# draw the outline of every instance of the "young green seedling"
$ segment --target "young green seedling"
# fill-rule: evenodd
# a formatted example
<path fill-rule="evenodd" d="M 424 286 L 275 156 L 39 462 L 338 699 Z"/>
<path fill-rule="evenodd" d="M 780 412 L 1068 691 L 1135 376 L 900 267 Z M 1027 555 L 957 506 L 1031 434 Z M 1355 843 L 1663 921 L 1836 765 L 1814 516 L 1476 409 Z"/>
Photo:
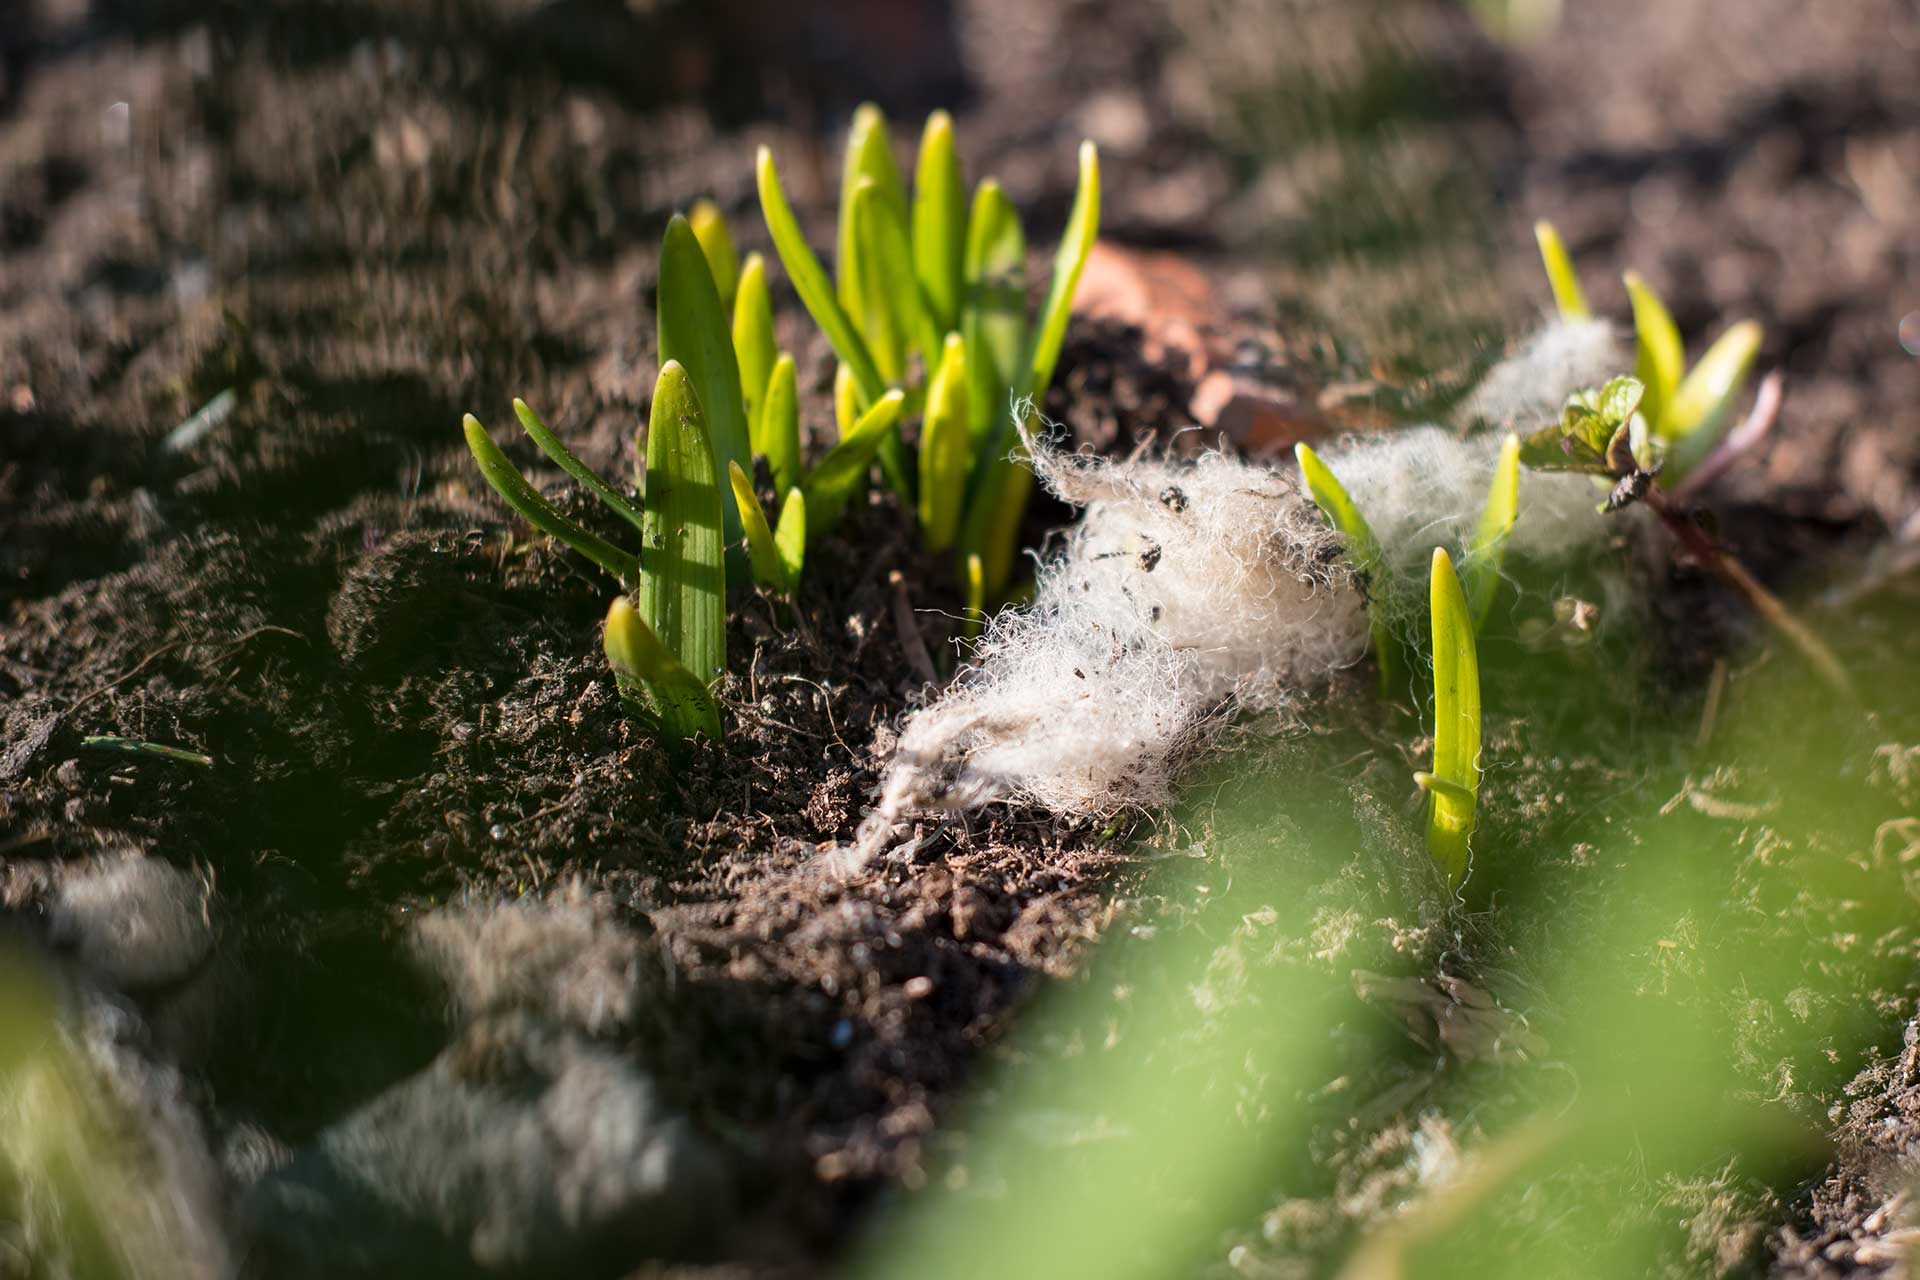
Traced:
<path fill-rule="evenodd" d="M 688 221 L 708 263 L 723 307 L 730 308 L 734 305 L 740 270 L 739 263 L 728 226 L 718 207 L 710 200 L 703 199 L 695 202 L 687 214 Z"/>
<path fill-rule="evenodd" d="M 1637 409 L 1666 464 L 1666 476 L 1675 480 L 1705 458 L 1731 423 L 1733 407 L 1753 366 L 1764 332 L 1753 320 L 1737 323 L 1718 338 L 1690 371 L 1685 368 L 1683 344 L 1670 312 L 1654 290 L 1638 274 L 1630 271 L 1624 277 L 1633 312 L 1637 350 L 1635 376 L 1644 391 Z M 1542 257 L 1560 313 L 1567 319 L 1584 320 L 1591 314 L 1563 244 L 1550 222 L 1535 224 Z"/>
<path fill-rule="evenodd" d="M 737 463 L 730 463 L 728 468 L 731 491 L 742 522 L 755 585 L 776 594 L 785 594 L 791 590 L 792 584 L 788 579 L 773 533 L 753 489 L 751 480 Z"/>
<path fill-rule="evenodd" d="M 677 214 L 670 221 L 663 237 L 656 314 L 660 360 L 682 364 L 704 412 L 704 430 L 719 468 L 736 461 L 750 466 L 751 450 L 742 393 L 741 376 L 729 326 L 712 271 L 687 219 Z M 735 545 L 743 538 L 736 511 L 725 503 L 723 514 L 727 544 Z"/>
<path fill-rule="evenodd" d="M 953 543 L 961 516 L 971 458 L 968 431 L 964 344 L 958 333 L 949 333 L 928 391 L 920 453 L 919 517 L 927 547 L 935 551 L 944 550 Z"/>
<path fill-rule="evenodd" d="M 1498 589 L 1506 545 L 1517 517 L 1520 443 L 1518 435 L 1510 434 L 1502 442 L 1488 496 L 1464 561 L 1466 593 L 1476 631 L 1483 628 Z"/>
<path fill-rule="evenodd" d="M 1386 620 L 1389 615 L 1389 585 L 1379 542 L 1347 491 L 1310 446 L 1303 442 L 1296 444 L 1295 455 L 1309 493 L 1335 529 L 1344 537 L 1347 558 L 1366 585 L 1374 648 L 1379 671 L 1381 697 L 1391 697 L 1398 678 L 1397 646 Z"/>
<path fill-rule="evenodd" d="M 717 741 L 722 733 L 718 707 L 706 685 L 669 652 L 624 594 L 613 601 L 604 626 L 604 651 L 615 674 L 618 690 L 628 712 L 649 725 L 671 746 L 702 734 Z"/>
<path fill-rule="evenodd" d="M 771 301 L 764 260 L 759 253 L 749 255 L 741 271 L 733 305 L 731 324 L 732 339 L 741 380 L 744 410 L 748 423 L 750 444 L 754 453 L 768 454 L 763 424 L 763 411 L 769 381 L 778 355 L 773 325 Z"/>
<path fill-rule="evenodd" d="M 1429 851 L 1453 888 L 1458 888 L 1468 869 L 1481 775 L 1481 700 L 1474 624 L 1462 586 L 1444 549 L 1435 548 L 1430 579 L 1430 603 L 1434 689 L 1434 766 L 1430 774 L 1414 775 L 1430 795 L 1426 842 Z"/>

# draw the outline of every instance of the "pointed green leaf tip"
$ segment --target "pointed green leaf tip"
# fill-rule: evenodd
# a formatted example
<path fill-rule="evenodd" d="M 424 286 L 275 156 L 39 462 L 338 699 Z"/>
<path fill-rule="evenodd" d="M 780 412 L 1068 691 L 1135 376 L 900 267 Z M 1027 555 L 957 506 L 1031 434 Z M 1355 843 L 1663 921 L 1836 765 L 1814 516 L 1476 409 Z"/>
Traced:
<path fill-rule="evenodd" d="M 695 202 L 687 216 L 691 227 L 707 261 L 723 306 L 731 308 L 736 296 L 740 267 L 728 226 L 720 210 L 711 200 L 702 199 Z"/>
<path fill-rule="evenodd" d="M 1657 433 L 1661 432 L 1663 416 L 1680 382 L 1684 366 L 1684 352 L 1679 332 L 1665 304 L 1636 272 L 1628 271 L 1623 278 L 1632 305 L 1637 346 L 1635 375 L 1645 388 L 1641 410 Z"/>
<path fill-rule="evenodd" d="M 807 475 L 802 483 L 809 544 L 836 525 L 855 494 L 861 490 L 877 451 L 896 425 L 904 406 L 904 393 L 896 389 L 883 395 Z"/>
<path fill-rule="evenodd" d="M 1486 502 L 1469 546 L 1465 567 L 1466 593 L 1475 631 L 1484 626 L 1499 585 L 1506 544 L 1517 517 L 1520 443 L 1517 435 L 1509 434 L 1502 443 Z"/>
<path fill-rule="evenodd" d="M 470 450 L 489 485 L 521 516 L 536 528 L 574 548 L 621 582 L 633 582 L 638 576 L 637 558 L 586 530 L 562 514 L 527 482 L 474 416 L 467 413 L 462 420 L 463 431 Z"/>
<path fill-rule="evenodd" d="M 784 593 L 789 585 L 769 526 L 749 478 L 737 462 L 728 466 L 731 491 L 740 513 L 755 583 L 763 589 L 776 593 Z"/>
<path fill-rule="evenodd" d="M 971 454 L 968 433 L 964 344 L 957 333 L 947 335 L 942 354 L 929 386 L 920 450 L 919 516 L 929 551 L 942 551 L 953 543 L 962 513 Z"/>
<path fill-rule="evenodd" d="M 782 353 L 775 362 L 768 384 L 764 412 L 762 452 L 767 459 L 777 489 L 783 491 L 798 483 L 802 466 L 796 365 L 791 355 Z"/>
<path fill-rule="evenodd" d="M 790 590 L 797 590 L 803 574 L 807 533 L 807 518 L 804 491 L 797 486 L 787 491 L 774 534 L 774 543 Z"/>
<path fill-rule="evenodd" d="M 827 337 L 837 356 L 848 366 L 859 394 L 867 402 L 878 401 L 886 389 L 872 358 L 852 319 L 840 303 L 834 287 L 808 245 L 783 191 L 770 148 L 762 146 L 756 155 L 756 179 L 764 220 L 786 273 L 801 301 Z"/>
<path fill-rule="evenodd" d="M 722 734 L 718 707 L 706 685 L 671 654 L 624 595 L 615 599 L 606 618 L 603 645 L 622 697 L 635 712 L 656 724 L 662 736 L 671 741 L 685 741 L 702 734 L 717 741 Z"/>
<path fill-rule="evenodd" d="M 1733 406 L 1759 352 L 1763 336 L 1762 326 L 1752 320 L 1738 323 L 1719 338 L 1684 377 L 1666 409 L 1659 429 L 1671 446 L 1669 457 L 1676 470 L 1682 474 L 1704 458 L 1731 422 Z"/>
<path fill-rule="evenodd" d="M 1468 869 L 1471 836 L 1475 826 L 1481 771 L 1481 705 L 1478 663 L 1473 621 L 1459 580 L 1444 549 L 1434 549 L 1430 586 L 1434 687 L 1434 777 L 1450 786 L 1431 788 L 1427 838 L 1428 849 L 1446 875 L 1449 885 L 1458 888 Z"/>
<path fill-rule="evenodd" d="M 911 235 L 916 274 L 937 330 L 945 332 L 958 328 L 966 234 L 966 209 L 951 117 L 944 111 L 933 112 L 926 121 L 918 155 L 914 186 Z"/>
<path fill-rule="evenodd" d="M 1373 643 L 1380 674 L 1381 697 L 1390 697 L 1399 678 L 1397 648 L 1387 622 L 1390 602 L 1382 552 L 1375 535 L 1346 490 L 1312 448 L 1303 442 L 1296 444 L 1295 455 L 1308 493 L 1344 539 L 1347 558 L 1367 585 Z"/>
<path fill-rule="evenodd" d="M 751 451 L 765 455 L 767 451 L 764 441 L 763 409 L 769 380 L 777 355 L 770 294 L 764 261 L 759 253 L 749 255 L 741 272 L 732 315 L 732 338 L 741 380 L 744 411 L 747 417 Z"/>
<path fill-rule="evenodd" d="M 1543 219 L 1535 223 L 1535 234 L 1559 313 L 1566 320 L 1584 320 L 1591 317 L 1591 312 L 1564 244 L 1552 223 Z"/>
<path fill-rule="evenodd" d="M 724 612 L 725 577 L 721 495 L 717 483 L 715 456 L 708 442 L 700 404 L 687 371 L 676 361 L 667 361 L 656 384 L 646 443 L 645 523 L 643 552 L 647 571 L 641 578 L 637 602 L 641 618 L 674 656 L 705 685 L 719 678 L 724 668 L 725 645 Z"/>
<path fill-rule="evenodd" d="M 702 429 L 718 466 L 734 461 L 750 462 L 750 444 L 742 395 L 741 377 L 728 323 L 704 253 L 685 216 L 674 215 L 663 236 L 657 306 L 658 345 L 663 365 L 678 362 L 697 397 Z M 728 503 L 723 516 L 727 539 L 739 541 L 738 515 Z"/>
<path fill-rule="evenodd" d="M 523 400 L 515 398 L 513 407 L 524 431 L 547 456 L 637 530 L 642 526 L 641 513 L 594 471 L 572 453 Z"/>

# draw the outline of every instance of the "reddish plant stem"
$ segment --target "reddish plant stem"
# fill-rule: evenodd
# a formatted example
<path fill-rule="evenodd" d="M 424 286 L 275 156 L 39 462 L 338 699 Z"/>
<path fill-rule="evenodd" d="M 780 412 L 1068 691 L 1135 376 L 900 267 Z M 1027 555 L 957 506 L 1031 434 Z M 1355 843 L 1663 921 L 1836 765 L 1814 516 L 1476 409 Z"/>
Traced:
<path fill-rule="evenodd" d="M 1781 637 L 1791 644 L 1830 687 L 1850 701 L 1859 700 L 1851 678 L 1832 651 L 1777 597 L 1767 590 L 1737 559 L 1722 551 L 1685 513 L 1677 509 L 1657 486 L 1652 486 L 1644 498 L 1672 534 L 1701 565 L 1735 590 Z"/>

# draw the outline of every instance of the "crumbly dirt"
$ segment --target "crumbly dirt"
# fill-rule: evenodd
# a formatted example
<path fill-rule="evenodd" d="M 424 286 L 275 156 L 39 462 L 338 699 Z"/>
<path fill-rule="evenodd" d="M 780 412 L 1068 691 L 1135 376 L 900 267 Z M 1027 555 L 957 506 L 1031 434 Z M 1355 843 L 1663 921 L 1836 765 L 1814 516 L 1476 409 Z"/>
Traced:
<path fill-rule="evenodd" d="M 720 201 L 745 248 L 765 248 L 751 194 L 753 145 L 776 146 L 816 243 L 826 243 L 834 159 L 825 138 L 858 99 L 877 96 L 905 124 L 933 105 L 958 105 L 969 173 L 997 172 L 1045 249 L 1071 201 L 1074 140 L 1089 133 L 1104 145 L 1110 239 L 1186 253 L 1226 283 L 1256 376 L 1323 407 L 1403 408 L 1446 397 L 1451 373 L 1409 369 L 1380 343 L 1334 343 L 1330 290 L 1376 278 L 1269 253 L 1273 210 L 1319 209 L 1330 194 L 1276 191 L 1276 169 L 1195 82 L 1179 4 L 874 3 L 807 18 L 805 6 L 440 4 L 145 6 L 46 2 L 0 30 L 0 854 L 18 864 L 130 848 L 210 872 L 257 980 L 233 994 L 194 1078 L 215 1123 L 298 1142 L 434 1055 L 445 1029 L 399 945 L 410 913 L 449 900 L 542 892 L 576 877 L 612 896 L 675 978 L 639 1054 L 675 1100 L 741 1156 L 755 1219 L 724 1251 L 765 1267 L 831 1259 L 876 1188 L 924 1181 L 930 1142 L 980 1057 L 1048 979 L 1068 974 L 1143 880 L 1124 833 L 1015 811 L 916 827 L 900 855 L 848 883 L 818 874 L 817 853 L 854 834 L 899 718 L 926 690 L 909 631 L 947 672 L 960 602 L 948 564 L 923 554 L 898 503 L 881 494 L 812 559 L 798 607 L 744 596 L 729 620 L 728 739 L 674 763 L 620 714 L 595 634 L 612 590 L 587 564 L 525 534 L 478 483 L 455 426 L 472 409 L 503 439 L 519 394 L 607 474 L 626 475 L 655 370 L 651 294 L 664 219 L 702 192 Z M 1586 262 L 1639 264 L 1694 338 L 1730 314 L 1757 314 L 1795 385 L 1778 441 L 1730 477 L 1722 515 L 1781 579 L 1898 527 L 1920 507 L 1917 365 L 1895 338 L 1913 297 L 1920 130 L 1910 3 L 1862 3 L 1813 42 L 1799 8 L 1720 0 L 1670 20 L 1570 11 L 1564 40 L 1506 52 L 1445 6 L 1415 6 L 1416 52 L 1474 141 L 1505 228 L 1551 213 Z M 1850 1085 L 1838 1166 L 1796 1206 L 1780 1265 L 1794 1275 L 1887 1259 L 1884 1164 L 1920 1127 L 1909 1060 L 1897 1052 Z M 1187 425 L 1193 372 L 1111 321 L 1073 326 L 1046 409 L 1094 446 L 1119 452 Z M 1544 291 L 1516 240 L 1474 314 L 1449 317 L 1464 369 Z M 1705 672 L 1739 619 L 1690 578 L 1665 607 L 1697 629 L 1674 640 L 1676 685 Z M 776 298 L 781 341 L 800 357 L 807 429 L 829 431 L 830 354 L 789 295 Z M 211 767 L 87 748 L 88 735 L 120 735 L 206 753 Z M 1672 61 L 1710 26 L 1708 70 L 1675 76 Z M 585 521 L 602 517 L 546 470 L 547 491 Z M 1288 245 L 1340 250 L 1303 217 Z M 1037 547 L 1061 512 L 1038 503 L 1027 531 Z"/>

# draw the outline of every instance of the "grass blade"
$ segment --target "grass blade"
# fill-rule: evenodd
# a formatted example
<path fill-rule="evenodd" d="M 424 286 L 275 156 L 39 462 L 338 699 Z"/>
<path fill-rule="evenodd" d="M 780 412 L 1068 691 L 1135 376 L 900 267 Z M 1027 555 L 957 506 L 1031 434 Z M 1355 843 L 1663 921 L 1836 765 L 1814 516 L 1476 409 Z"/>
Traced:
<path fill-rule="evenodd" d="M 1039 325 L 1031 336 L 1032 347 L 1026 359 L 1027 375 L 1021 394 L 1039 401 L 1051 382 L 1065 336 L 1074 294 L 1086 261 L 1098 233 L 1101 197 L 1097 147 L 1090 141 L 1082 141 L 1079 153 L 1079 172 L 1075 198 L 1064 235 L 1058 247 L 1048 295 L 1041 309 Z"/>
<path fill-rule="evenodd" d="M 1536 239 L 1559 313 L 1565 320 L 1582 320 L 1590 318 L 1591 311 L 1562 240 L 1552 222 L 1541 220 L 1535 223 Z"/>
<path fill-rule="evenodd" d="M 466 441 L 486 481 L 513 509 L 537 529 L 564 542 L 622 582 L 632 584 L 639 576 L 638 558 L 596 536 L 561 514 L 525 480 L 474 416 L 468 413 L 461 420 Z"/>
<path fill-rule="evenodd" d="M 966 236 L 966 216 L 961 173 L 955 147 L 952 119 L 946 111 L 935 111 L 927 118 L 917 158 L 911 216 L 912 245 L 916 274 L 936 328 L 943 333 L 958 328 Z"/>
<path fill-rule="evenodd" d="M 762 453 L 766 456 L 777 488 L 783 491 L 798 483 L 801 472 L 801 454 L 796 365 L 791 355 L 782 352 L 774 365 L 768 384 L 764 414 Z"/>
<path fill-rule="evenodd" d="M 1295 455 L 1309 493 L 1336 530 L 1344 536 L 1347 557 L 1368 586 L 1373 643 L 1380 674 L 1381 697 L 1391 697 L 1399 677 L 1398 650 L 1386 621 L 1389 603 L 1381 548 L 1374 533 L 1338 479 L 1311 448 L 1303 442 L 1296 445 Z"/>
<path fill-rule="evenodd" d="M 939 552 L 951 545 L 956 534 L 965 500 L 971 453 L 968 431 L 964 345 L 958 333 L 947 335 L 944 349 L 930 383 L 923 422 L 920 455 L 919 516 L 928 549 Z"/>
<path fill-rule="evenodd" d="M 1434 777 L 1450 786 L 1431 788 L 1426 846 L 1446 875 L 1450 886 L 1457 888 L 1468 869 L 1471 835 L 1475 827 L 1481 771 L 1481 700 L 1474 626 L 1459 580 L 1444 549 L 1435 548 L 1430 583 L 1435 718 Z"/>
<path fill-rule="evenodd" d="M 660 642 L 705 685 L 719 678 L 724 668 L 725 641 L 724 616 L 725 578 L 721 496 L 717 484 L 716 459 L 707 436 L 700 402 L 688 371 L 671 359 L 662 369 L 655 388 L 646 444 L 645 572 L 641 577 L 637 600 L 640 616 Z"/>
<path fill-rule="evenodd" d="M 1733 405 L 1757 356 L 1763 336 L 1762 327 L 1755 321 L 1740 321 L 1717 340 L 1686 375 L 1667 406 L 1660 428 L 1670 445 L 1669 464 L 1681 474 L 1706 456 L 1731 421 Z"/>
<path fill-rule="evenodd" d="M 774 534 L 774 544 L 791 591 L 797 591 L 803 573 L 807 532 L 807 510 L 804 492 L 800 487 L 788 489 Z"/>
<path fill-rule="evenodd" d="M 637 530 L 642 528 L 642 513 L 568 449 L 523 400 L 517 398 L 512 402 L 515 412 L 525 432 L 547 456 Z"/>
<path fill-rule="evenodd" d="M 699 199 L 686 216 L 707 261 L 723 306 L 730 309 L 733 305 L 739 280 L 740 265 L 726 221 L 719 209 L 710 199 Z"/>
<path fill-rule="evenodd" d="M 1632 306 L 1637 343 L 1635 378 L 1645 387 L 1639 410 L 1656 433 L 1663 433 L 1662 418 L 1680 383 L 1684 367 L 1684 350 L 1679 332 L 1665 304 L 1636 272 L 1629 271 L 1623 276 Z"/>
<path fill-rule="evenodd" d="M 1484 626 L 1500 583 L 1505 547 L 1517 517 L 1519 470 L 1519 436 L 1510 433 L 1502 443 L 1486 503 L 1469 546 L 1465 563 L 1465 591 L 1475 631 Z"/>
<path fill-rule="evenodd" d="M 703 734 L 717 742 L 722 734 L 718 707 L 707 686 L 674 657 L 624 595 L 614 600 L 606 619 L 603 646 L 621 694 L 629 708 L 654 724 L 665 739 L 676 743 Z"/>
<path fill-rule="evenodd" d="M 837 356 L 848 368 L 861 399 L 875 403 L 885 392 L 885 385 L 853 321 L 840 304 L 832 284 L 808 245 L 783 191 L 770 149 L 763 146 L 756 157 L 756 178 L 764 219 L 780 260 L 805 307 L 828 338 Z"/>
<path fill-rule="evenodd" d="M 749 255 L 741 272 L 731 319 L 732 339 L 741 381 L 743 410 L 747 420 L 751 452 L 768 455 L 762 419 L 769 379 L 778 354 L 773 324 L 771 301 L 764 260 L 758 252 Z"/>
<path fill-rule="evenodd" d="M 741 518 L 755 584 L 773 593 L 785 593 L 789 587 L 774 541 L 773 535 L 749 478 L 738 463 L 730 463 L 728 469 L 731 490 Z"/>
<path fill-rule="evenodd" d="M 673 216 L 663 237 L 657 307 L 658 346 L 662 364 L 679 363 L 698 398 L 702 429 L 718 468 L 736 460 L 750 466 L 751 453 L 741 389 L 741 378 L 725 313 L 703 252 L 685 217 Z M 738 515 L 728 503 L 722 517 L 728 542 L 739 540 Z M 646 501 L 650 508 L 653 502 L 649 488 Z"/>
<path fill-rule="evenodd" d="M 800 486 L 805 498 L 807 540 L 810 544 L 837 523 L 854 495 L 864 488 L 868 471 L 883 441 L 894 431 L 904 403 L 904 393 L 896 390 L 887 393 L 855 423 L 845 436 L 808 474 Z"/>
<path fill-rule="evenodd" d="M 961 306 L 961 332 L 966 344 L 969 387 L 970 433 L 976 452 L 984 458 L 1010 408 L 1010 392 L 1026 335 L 1025 239 L 1018 212 L 991 177 L 977 188 L 968 225 Z"/>

